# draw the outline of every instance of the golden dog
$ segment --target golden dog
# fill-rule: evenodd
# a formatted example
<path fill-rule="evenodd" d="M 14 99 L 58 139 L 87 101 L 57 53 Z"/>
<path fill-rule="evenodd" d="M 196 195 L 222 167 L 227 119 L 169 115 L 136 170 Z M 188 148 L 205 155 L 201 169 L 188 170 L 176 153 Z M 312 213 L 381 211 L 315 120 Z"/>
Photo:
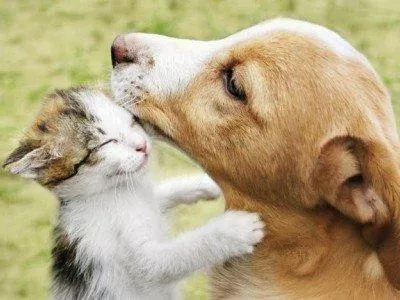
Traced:
<path fill-rule="evenodd" d="M 113 72 L 111 84 L 114 95 L 122 105 L 130 109 L 160 134 L 173 142 L 201 164 L 223 189 L 227 208 L 259 212 L 269 228 L 266 238 L 251 256 L 232 260 L 215 268 L 212 278 L 212 295 L 214 299 L 264 299 L 268 298 L 319 299 L 387 299 L 400 298 L 400 189 L 399 144 L 389 95 L 378 76 L 365 58 L 337 34 L 321 26 L 288 19 L 277 19 L 254 26 L 224 39 L 210 42 L 182 40 L 155 35 L 136 33 L 119 36 L 112 45 Z"/>

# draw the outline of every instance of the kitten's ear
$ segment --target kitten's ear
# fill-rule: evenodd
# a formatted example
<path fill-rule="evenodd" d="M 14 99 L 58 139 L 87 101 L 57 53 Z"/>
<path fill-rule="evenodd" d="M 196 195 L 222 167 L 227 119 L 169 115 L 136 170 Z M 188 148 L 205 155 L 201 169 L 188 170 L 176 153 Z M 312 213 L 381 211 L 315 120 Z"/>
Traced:
<path fill-rule="evenodd" d="M 366 241 L 376 249 L 379 258 L 388 279 L 396 288 L 400 289 L 400 240 L 400 169 L 396 154 L 385 141 L 366 141 L 355 137 L 345 136 L 331 139 L 322 147 L 313 177 L 314 186 L 318 193 L 319 197 L 327 202 L 336 209 L 362 226 L 362 234 Z"/>
<path fill-rule="evenodd" d="M 3 167 L 7 169 L 11 174 L 17 174 L 27 178 L 31 178 L 35 179 L 38 175 L 38 169 L 44 166 L 49 157 L 48 153 L 44 147 L 39 147 L 33 144 L 25 143 L 17 147 L 7 158 L 3 164 Z"/>

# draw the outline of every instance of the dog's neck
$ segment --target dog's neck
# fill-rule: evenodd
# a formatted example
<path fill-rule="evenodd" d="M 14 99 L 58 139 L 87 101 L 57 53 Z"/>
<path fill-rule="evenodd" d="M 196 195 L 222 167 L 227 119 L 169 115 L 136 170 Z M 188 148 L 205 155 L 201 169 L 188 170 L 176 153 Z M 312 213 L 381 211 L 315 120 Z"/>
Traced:
<path fill-rule="evenodd" d="M 245 294 L 241 291 L 234 292 L 240 295 L 256 299 L 259 293 L 261 298 L 268 296 L 285 296 L 296 295 L 297 299 L 303 297 L 308 298 L 319 297 L 324 294 L 328 296 L 347 297 L 348 289 L 352 289 L 356 295 L 361 295 L 367 291 L 373 286 L 382 294 L 399 296 L 387 282 L 380 264 L 374 251 L 370 249 L 360 235 L 360 230 L 357 226 L 330 207 L 323 207 L 316 209 L 303 209 L 277 204 L 280 202 L 268 200 L 268 195 L 254 199 L 238 192 L 234 188 L 224 187 L 224 194 L 226 201 L 227 209 L 254 211 L 261 214 L 266 224 L 266 237 L 250 258 L 240 261 L 236 261 L 221 268 L 215 274 L 225 273 L 223 278 L 229 278 L 229 274 L 238 270 L 242 270 L 242 278 L 234 281 L 242 281 L 244 291 L 252 290 L 244 287 L 253 284 L 254 288 L 252 294 Z M 257 278 L 262 282 L 271 282 L 271 290 L 261 289 L 257 292 Z M 234 288 L 222 285 L 214 287 L 214 294 L 218 299 L 220 291 Z M 357 281 L 361 283 L 357 287 L 346 286 Z M 367 300 L 372 295 L 366 293 Z M 250 276 L 245 277 L 246 269 Z M 225 282 L 229 286 L 229 279 Z"/>
<path fill-rule="evenodd" d="M 335 233 L 333 229 L 336 224 L 340 221 L 344 222 L 336 211 L 328 207 L 323 207 L 311 210 L 311 209 L 296 208 L 285 204 L 291 201 L 279 201 L 269 198 L 270 194 L 256 199 L 240 193 L 229 187 L 224 193 L 226 201 L 227 209 L 253 211 L 259 213 L 262 217 L 266 225 L 267 234 L 262 244 L 257 249 L 255 256 L 264 252 L 271 256 L 276 260 L 275 265 L 286 273 L 291 273 L 295 276 L 304 276 L 313 273 L 318 267 L 320 262 L 327 258 L 330 247 L 333 247 L 331 240 Z M 348 226 L 352 227 L 349 222 Z"/>

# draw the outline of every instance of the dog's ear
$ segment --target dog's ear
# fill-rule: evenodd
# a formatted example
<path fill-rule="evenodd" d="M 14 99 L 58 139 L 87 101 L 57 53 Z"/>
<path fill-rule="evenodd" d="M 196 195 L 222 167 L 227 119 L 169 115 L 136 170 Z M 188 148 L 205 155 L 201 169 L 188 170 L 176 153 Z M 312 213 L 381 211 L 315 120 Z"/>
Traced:
<path fill-rule="evenodd" d="M 313 175 L 313 184 L 320 198 L 347 216 L 363 226 L 362 234 L 368 243 L 375 248 L 377 252 L 388 279 L 396 288 L 400 290 L 400 222 L 399 218 L 400 198 L 400 169 L 396 156 L 388 145 L 383 142 L 365 141 L 355 137 L 345 136 L 331 139 L 322 148 Z"/>
<path fill-rule="evenodd" d="M 3 164 L 3 168 L 4 167 L 12 174 L 17 174 L 23 177 L 36 179 L 38 174 L 38 170 L 46 163 L 46 159 L 48 158 L 48 154 L 44 147 L 40 147 L 35 143 L 23 143 L 18 146 L 7 158 Z"/>

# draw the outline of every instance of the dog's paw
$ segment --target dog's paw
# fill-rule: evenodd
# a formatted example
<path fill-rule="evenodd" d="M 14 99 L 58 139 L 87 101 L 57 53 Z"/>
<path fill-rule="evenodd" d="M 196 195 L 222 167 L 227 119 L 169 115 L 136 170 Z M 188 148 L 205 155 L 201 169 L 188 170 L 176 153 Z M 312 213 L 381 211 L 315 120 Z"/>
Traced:
<path fill-rule="evenodd" d="M 214 222 L 220 243 L 224 243 L 224 248 L 228 249 L 230 257 L 252 253 L 254 250 L 254 246 L 260 242 L 263 238 L 265 233 L 264 229 L 265 225 L 258 214 L 241 211 L 228 211 L 214 220 Z"/>

